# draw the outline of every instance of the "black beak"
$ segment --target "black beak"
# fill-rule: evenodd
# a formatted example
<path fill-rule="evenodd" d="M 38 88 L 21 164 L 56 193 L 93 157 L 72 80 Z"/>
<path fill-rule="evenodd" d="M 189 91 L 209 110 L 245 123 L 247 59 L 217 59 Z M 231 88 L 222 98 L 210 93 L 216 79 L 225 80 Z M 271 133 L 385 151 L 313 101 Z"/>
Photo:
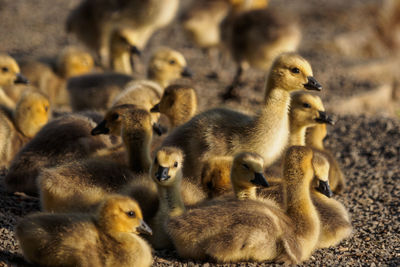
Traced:
<path fill-rule="evenodd" d="M 15 84 L 28 84 L 29 82 L 29 80 L 24 76 L 20 73 L 17 73 L 16 75 L 16 79 L 14 81 Z"/>
<path fill-rule="evenodd" d="M 333 194 L 330 187 L 328 182 L 327 181 L 323 181 L 319 180 L 319 186 L 315 189 L 326 196 L 330 198 Z"/>
<path fill-rule="evenodd" d="M 130 49 L 130 53 L 133 55 L 135 54 L 139 56 L 141 56 L 141 52 L 137 47 L 132 45 Z"/>
<path fill-rule="evenodd" d="M 167 174 L 169 173 L 169 168 L 164 167 L 160 166 L 159 166 L 158 170 L 155 175 L 157 179 L 161 182 L 162 182 L 169 179 L 171 177 Z"/>
<path fill-rule="evenodd" d="M 307 90 L 312 90 L 321 91 L 322 89 L 322 85 L 318 83 L 318 82 L 314 77 L 310 76 L 307 77 L 308 81 L 304 86 Z"/>
<path fill-rule="evenodd" d="M 152 235 L 152 229 L 142 220 L 140 220 L 140 225 L 136 228 L 138 232 L 143 234 Z"/>
<path fill-rule="evenodd" d="M 182 78 L 183 77 L 186 77 L 191 78 L 193 75 L 192 71 L 187 67 L 185 67 L 181 73 Z"/>
<path fill-rule="evenodd" d="M 159 105 L 159 103 L 155 105 L 150 109 L 150 112 L 156 113 L 160 112 Z"/>
<path fill-rule="evenodd" d="M 253 180 L 251 180 L 251 184 L 252 183 L 255 185 L 257 185 L 265 187 L 269 187 L 269 185 L 265 177 L 262 173 L 255 173 L 255 176 Z"/>
<path fill-rule="evenodd" d="M 163 134 L 167 133 L 167 128 L 157 123 L 154 123 L 153 126 L 153 131 L 159 136 L 163 135 Z"/>
<path fill-rule="evenodd" d="M 332 125 L 336 124 L 335 123 L 332 118 L 331 118 L 326 114 L 327 113 L 323 111 L 319 111 L 319 117 L 315 119 L 316 122 L 321 123 L 326 123 Z"/>
<path fill-rule="evenodd" d="M 92 135 L 107 134 L 110 132 L 109 128 L 106 127 L 106 120 L 103 120 L 103 121 L 99 123 L 96 127 L 92 129 L 91 133 Z"/>

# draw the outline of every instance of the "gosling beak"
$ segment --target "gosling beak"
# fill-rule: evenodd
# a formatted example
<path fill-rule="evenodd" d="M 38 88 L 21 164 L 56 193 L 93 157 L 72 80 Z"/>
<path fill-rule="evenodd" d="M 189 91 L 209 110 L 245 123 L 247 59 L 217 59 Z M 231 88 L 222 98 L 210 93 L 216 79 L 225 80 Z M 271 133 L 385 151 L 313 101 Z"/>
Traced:
<path fill-rule="evenodd" d="M 14 81 L 15 84 L 28 84 L 29 82 L 29 80 L 24 76 L 20 73 L 17 73 L 16 75 L 16 79 Z"/>
<path fill-rule="evenodd" d="M 130 53 L 133 55 L 135 54 L 139 56 L 141 56 L 142 53 L 141 52 L 136 46 L 132 45 L 130 49 Z"/>
<path fill-rule="evenodd" d="M 103 120 L 103 121 L 99 123 L 96 127 L 92 129 L 91 134 L 92 135 L 107 134 L 110 132 L 109 128 L 106 127 L 106 120 Z"/>
<path fill-rule="evenodd" d="M 140 220 L 140 225 L 136 228 L 138 232 L 143 234 L 152 235 L 152 229 L 142 220 Z"/>
<path fill-rule="evenodd" d="M 251 180 L 251 184 L 252 183 L 255 185 L 257 185 L 265 187 L 269 187 L 269 185 L 265 177 L 262 173 L 258 173 L 256 172 L 253 180 Z"/>
<path fill-rule="evenodd" d="M 182 78 L 183 77 L 186 77 L 191 78 L 193 75 L 192 71 L 187 67 L 185 67 L 181 73 Z"/>
<path fill-rule="evenodd" d="M 156 113 L 160 112 L 159 105 L 159 103 L 155 105 L 150 109 L 150 112 Z"/>
<path fill-rule="evenodd" d="M 162 124 L 154 123 L 152 127 L 153 127 L 153 131 L 159 136 L 163 135 L 163 134 L 167 133 L 167 128 L 161 125 Z"/>
<path fill-rule="evenodd" d="M 319 83 L 318 82 L 314 77 L 310 76 L 307 77 L 308 81 L 304 86 L 307 90 L 312 90 L 321 91 L 322 89 L 322 85 Z"/>
<path fill-rule="evenodd" d="M 319 186 L 315 189 L 326 196 L 330 198 L 333 194 L 329 185 L 328 181 L 323 181 L 319 180 Z"/>
<path fill-rule="evenodd" d="M 335 123 L 334 120 L 327 115 L 326 112 L 322 111 L 319 111 L 319 117 L 315 119 L 316 122 L 321 123 L 326 123 L 332 125 L 336 124 Z"/>
<path fill-rule="evenodd" d="M 169 171 L 169 168 L 160 166 L 159 167 L 155 175 L 155 177 L 156 177 L 158 181 L 162 182 L 169 179 L 171 176 L 168 175 Z"/>

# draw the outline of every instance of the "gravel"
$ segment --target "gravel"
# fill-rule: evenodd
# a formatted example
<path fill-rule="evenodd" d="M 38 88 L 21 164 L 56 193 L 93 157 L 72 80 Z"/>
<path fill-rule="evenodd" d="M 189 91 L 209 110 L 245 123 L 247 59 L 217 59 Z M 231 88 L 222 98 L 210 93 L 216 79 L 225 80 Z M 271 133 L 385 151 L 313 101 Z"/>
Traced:
<path fill-rule="evenodd" d="M 341 164 L 347 180 L 347 188 L 341 196 L 336 196 L 347 208 L 351 215 L 354 230 L 352 236 L 335 247 L 317 250 L 309 260 L 303 263 L 304 266 L 400 266 L 400 260 L 400 132 L 400 122 L 398 117 L 368 116 L 341 116 L 336 125 L 330 128 L 326 144 Z M 364 15 L 362 20 L 359 19 L 368 5 L 378 3 L 378 0 L 330 1 L 310 0 L 295 1 L 272 1 L 272 5 L 284 7 L 290 12 L 297 12 L 304 30 L 303 40 L 300 51 L 312 64 L 315 76 L 324 86 L 323 100 L 328 101 L 338 95 L 345 96 L 374 88 L 380 82 L 372 80 L 358 80 L 347 76 L 345 67 L 361 59 L 353 59 L 321 49 L 316 49 L 316 43 L 322 40 L 331 40 L 335 34 L 366 27 L 372 22 L 373 18 Z M 34 1 L 12 0 L 0 0 L 0 32 L 2 39 L 2 50 L 10 53 L 19 60 L 32 59 L 54 60 L 61 47 L 68 43 L 73 44 L 78 43 L 66 37 L 63 24 L 68 12 L 80 1 L 56 0 L 38 0 Z M 206 79 L 208 60 L 198 49 L 188 42 L 181 32 L 181 28 L 176 24 L 156 34 L 150 41 L 148 48 L 144 51 L 143 62 L 140 72 L 144 73 L 143 66 L 153 50 L 160 46 L 172 46 L 182 51 L 195 73 L 193 81 L 183 80 L 179 82 L 194 84 L 199 96 L 200 110 L 221 104 L 216 96 L 225 88 L 232 78 L 235 66 L 230 58 L 225 59 L 221 67 L 221 73 L 219 81 Z M 0 266 L 30 266 L 22 259 L 13 229 L 20 218 L 40 209 L 38 199 L 18 194 L 8 194 L 4 192 L 3 177 L 0 177 Z M 245 74 L 245 84 L 240 92 L 242 99 L 240 107 L 234 101 L 225 104 L 251 112 L 255 112 L 262 100 L 263 93 L 264 73 L 253 70 Z M 229 266 L 180 260 L 174 251 L 155 251 L 154 266 Z M 236 266 L 259 266 L 271 264 L 240 263 Z"/>

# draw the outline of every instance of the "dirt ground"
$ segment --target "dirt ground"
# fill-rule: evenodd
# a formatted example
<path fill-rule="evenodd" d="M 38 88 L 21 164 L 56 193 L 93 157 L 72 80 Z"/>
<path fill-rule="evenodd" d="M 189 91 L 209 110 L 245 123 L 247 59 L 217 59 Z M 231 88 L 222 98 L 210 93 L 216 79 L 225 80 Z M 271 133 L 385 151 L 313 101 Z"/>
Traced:
<path fill-rule="evenodd" d="M 367 53 L 363 53 L 361 48 L 354 53 L 347 54 L 331 47 L 337 38 L 348 33 L 365 32 L 373 25 L 376 18 L 373 7 L 382 1 L 376 0 L 338 0 L 334 1 L 308 0 L 291 1 L 287 0 L 271 0 L 271 5 L 279 8 L 289 16 L 296 15 L 299 19 L 303 32 L 303 39 L 299 50 L 302 55 L 310 61 L 314 71 L 314 75 L 325 88 L 321 94 L 328 113 L 334 111 L 338 123 L 330 128 L 326 143 L 341 164 L 347 180 L 346 191 L 340 196 L 336 196 L 347 208 L 351 214 L 354 231 L 351 237 L 333 248 L 317 250 L 310 259 L 302 264 L 306 266 L 377 266 L 400 266 L 400 124 L 396 100 L 383 98 L 382 103 L 375 97 L 367 104 L 354 105 L 347 101 L 362 95 L 369 95 L 382 85 L 392 86 L 392 76 L 378 76 L 379 71 L 388 74 L 386 69 L 380 69 L 368 78 L 351 75 L 352 66 L 364 66 L 371 62 L 379 61 L 385 64 L 393 59 L 390 51 L 379 49 L 379 45 L 372 42 L 372 48 Z M 68 44 L 77 44 L 77 40 L 67 37 L 64 31 L 65 17 L 80 0 L 0 0 L 0 28 L 1 52 L 8 52 L 18 60 L 37 59 L 48 61 L 54 60 L 62 47 Z M 193 84 L 198 92 L 201 110 L 221 104 L 217 96 L 229 83 L 233 75 L 235 68 L 233 61 L 228 58 L 221 65 L 220 80 L 210 80 L 204 76 L 210 71 L 207 57 L 185 38 L 178 23 L 174 24 L 153 36 L 142 58 L 143 66 L 147 61 L 151 52 L 161 46 L 168 46 L 176 48 L 184 54 L 195 74 L 192 80 L 183 80 L 179 82 Z M 38 199 L 14 194 L 6 194 L 0 177 L 0 266 L 28 266 L 22 258 L 14 235 L 13 228 L 19 219 L 29 213 L 39 210 Z M 245 84 L 240 92 L 242 99 L 240 106 L 234 102 L 230 102 L 225 105 L 253 112 L 257 110 L 263 95 L 264 73 L 251 69 L 245 76 Z M 160 251 L 155 253 L 154 266 L 198 266 L 226 266 L 180 260 L 173 251 Z M 241 263 L 236 266 L 256 266 L 252 263 Z M 182 0 L 183 5 L 187 5 L 190 0 Z M 342 110 L 348 110 L 351 115 L 347 114 Z M 139 72 L 144 73 L 142 65 Z M 398 69 L 391 69 L 399 74 Z M 383 94 L 380 90 L 378 96 Z M 266 263 L 257 265 L 270 265 Z"/>

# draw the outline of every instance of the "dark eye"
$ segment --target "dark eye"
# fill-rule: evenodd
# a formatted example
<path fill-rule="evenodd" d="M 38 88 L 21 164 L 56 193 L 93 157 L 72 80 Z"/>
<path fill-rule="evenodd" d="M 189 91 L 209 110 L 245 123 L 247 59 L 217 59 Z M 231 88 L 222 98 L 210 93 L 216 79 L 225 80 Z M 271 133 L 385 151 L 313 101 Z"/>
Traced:
<path fill-rule="evenodd" d="M 250 169 L 248 165 L 246 164 L 242 164 L 244 168 L 246 168 L 248 171 Z"/>
<path fill-rule="evenodd" d="M 303 103 L 303 107 L 306 108 L 311 108 L 311 105 L 307 103 Z"/>
<path fill-rule="evenodd" d="M 48 106 L 45 106 L 45 111 L 47 112 L 49 108 Z"/>
<path fill-rule="evenodd" d="M 174 166 L 175 168 L 178 167 L 178 162 L 174 162 Z"/>
<path fill-rule="evenodd" d="M 132 218 L 136 217 L 136 215 L 134 211 L 130 211 L 126 212 L 127 216 L 131 217 Z"/>
<path fill-rule="evenodd" d="M 172 59 L 172 60 L 169 61 L 169 64 L 172 65 L 176 64 L 176 61 Z"/>
<path fill-rule="evenodd" d="M 111 120 L 117 120 L 119 118 L 119 114 L 115 113 L 113 115 L 112 113 Z"/>
<path fill-rule="evenodd" d="M 6 67 L 2 67 L 2 72 L 8 72 L 10 70 Z"/>
<path fill-rule="evenodd" d="M 291 71 L 291 72 L 296 74 L 300 73 L 300 70 L 299 69 L 295 67 L 296 68 L 292 68 Z"/>

